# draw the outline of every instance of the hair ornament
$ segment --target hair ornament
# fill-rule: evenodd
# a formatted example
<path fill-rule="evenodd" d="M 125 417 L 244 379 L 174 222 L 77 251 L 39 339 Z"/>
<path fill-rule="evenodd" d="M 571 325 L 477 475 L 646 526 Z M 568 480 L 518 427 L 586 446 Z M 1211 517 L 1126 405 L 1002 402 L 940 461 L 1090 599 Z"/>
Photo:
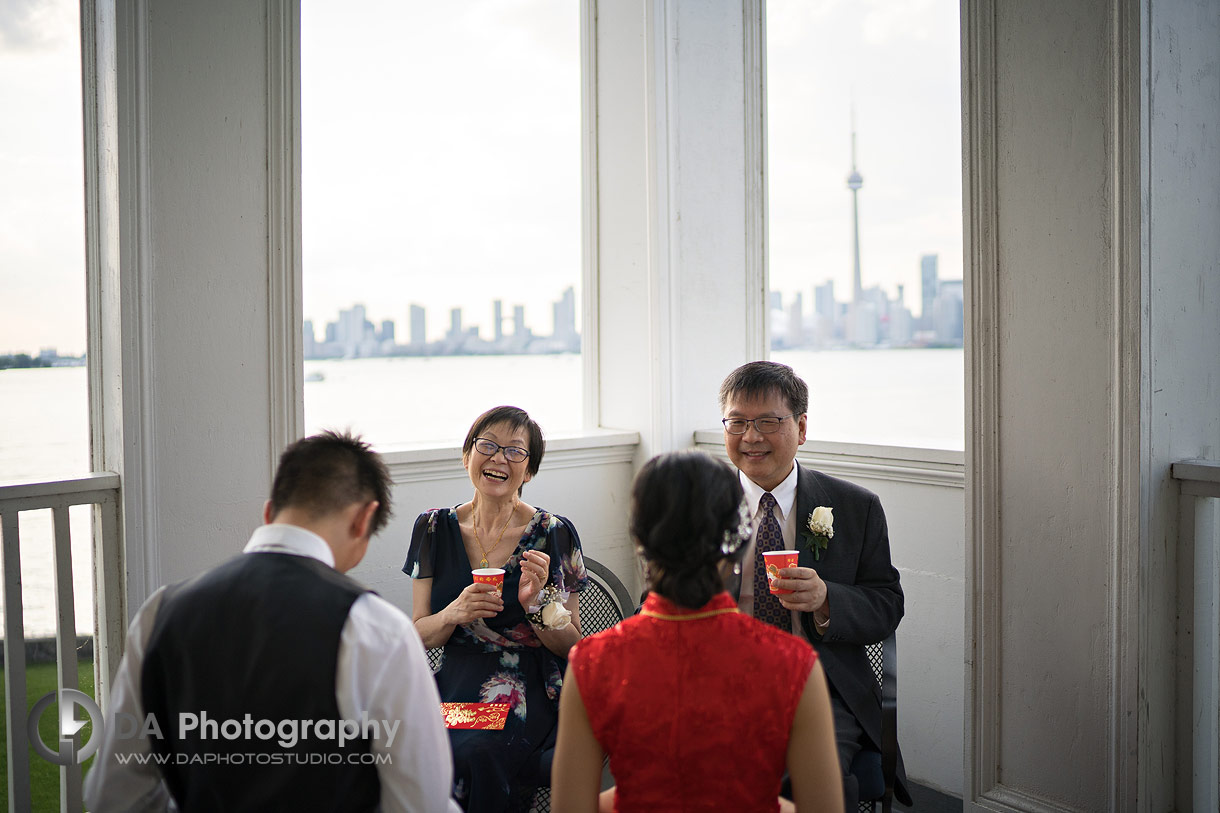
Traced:
<path fill-rule="evenodd" d="M 734 554 L 739 550 L 746 540 L 750 538 L 752 530 L 752 517 L 747 500 L 743 496 L 738 507 L 738 521 L 737 526 L 727 529 L 724 533 L 720 548 L 722 553 L 727 556 Z"/>

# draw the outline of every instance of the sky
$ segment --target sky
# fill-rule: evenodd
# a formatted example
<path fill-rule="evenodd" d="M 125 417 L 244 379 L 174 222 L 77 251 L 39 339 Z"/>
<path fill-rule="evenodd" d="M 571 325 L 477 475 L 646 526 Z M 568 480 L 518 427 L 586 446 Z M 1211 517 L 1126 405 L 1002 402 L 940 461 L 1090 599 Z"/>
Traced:
<path fill-rule="evenodd" d="M 302 163 L 304 316 L 319 326 L 358 301 L 372 320 L 395 319 L 404 334 L 409 303 L 428 307 L 430 337 L 444 331 L 453 306 L 488 334 L 492 299 L 525 306 L 527 321 L 537 333 L 551 330 L 551 304 L 569 284 L 580 292 L 580 115 L 579 4 L 574 0 L 453 0 L 445 3 L 368 0 L 353 14 L 354 3 L 302 0 Z M 880 285 L 893 297 L 897 284 L 906 284 L 906 302 L 918 314 L 919 255 L 939 253 L 941 278 L 962 276 L 958 3 L 943 0 L 767 0 L 770 286 L 788 297 L 800 290 L 810 310 L 813 287 L 831 278 L 841 300 L 851 287 L 850 193 L 846 190 L 854 109 L 858 168 L 865 181 L 859 197 L 863 285 Z M 69 0 L 3 0 L 0 4 L 0 106 L 11 125 L 0 128 L 0 354 L 56 347 L 64 355 L 85 349 L 84 242 L 77 5 Z"/>
<path fill-rule="evenodd" d="M 893 298 L 898 284 L 905 284 L 905 302 L 919 315 L 919 259 L 922 254 L 938 254 L 941 279 L 962 278 L 961 151 L 958 3 L 939 0 L 767 0 L 767 83 L 770 287 L 788 296 L 803 291 L 805 312 L 812 311 L 812 287 L 833 279 L 837 299 L 849 300 L 852 288 L 851 197 L 845 182 L 852 166 L 851 145 L 853 110 L 856 135 L 856 167 L 864 179 L 859 198 L 862 285 L 879 285 Z"/>
<path fill-rule="evenodd" d="M 0 111 L 4 111 L 0 135 L 0 352 L 35 352 L 44 347 L 58 347 L 61 352 L 80 353 L 85 349 L 84 213 L 79 15 L 76 5 L 66 0 L 0 0 Z"/>

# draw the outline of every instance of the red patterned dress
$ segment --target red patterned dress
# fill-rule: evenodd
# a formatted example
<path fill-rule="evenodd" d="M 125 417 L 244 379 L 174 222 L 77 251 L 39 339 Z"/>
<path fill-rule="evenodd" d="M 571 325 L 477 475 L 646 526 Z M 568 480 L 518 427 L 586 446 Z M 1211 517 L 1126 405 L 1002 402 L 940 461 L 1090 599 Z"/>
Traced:
<path fill-rule="evenodd" d="M 651 592 L 640 614 L 577 644 L 568 657 L 595 736 L 610 758 L 610 768 L 616 782 L 616 811 L 699 810 L 776 811 L 793 718 L 816 655 L 809 643 L 736 611 L 736 604 L 728 593 L 721 593 L 699 610 L 684 609 Z"/>

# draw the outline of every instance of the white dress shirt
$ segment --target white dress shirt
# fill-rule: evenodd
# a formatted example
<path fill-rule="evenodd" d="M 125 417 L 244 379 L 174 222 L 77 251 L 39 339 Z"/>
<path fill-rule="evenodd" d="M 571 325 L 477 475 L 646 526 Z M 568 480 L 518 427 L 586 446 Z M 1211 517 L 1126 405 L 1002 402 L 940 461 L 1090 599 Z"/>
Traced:
<path fill-rule="evenodd" d="M 763 518 L 759 502 L 766 491 L 739 470 L 739 480 L 743 488 L 745 500 L 753 517 L 748 551 L 742 561 L 741 585 L 739 609 L 753 615 L 753 597 L 755 554 L 758 530 Z M 795 513 L 798 475 L 797 466 L 793 463 L 792 469 L 784 480 L 770 492 L 776 501 L 773 513 L 780 525 L 785 550 L 796 550 L 797 533 Z M 801 637 L 805 637 L 794 612 L 790 631 Z"/>
<path fill-rule="evenodd" d="M 370 737 L 371 753 L 388 757 L 376 765 L 380 782 L 380 806 L 385 813 L 408 811 L 423 813 L 461 810 L 450 798 L 452 775 L 450 748 L 441 713 L 438 692 L 417 631 L 407 615 L 377 595 L 365 592 L 353 604 L 341 632 L 336 673 L 336 700 L 342 719 L 359 721 L 364 711 L 370 720 L 401 721 L 391 745 L 387 737 Z M 131 715 L 130 719 L 143 721 L 141 674 L 146 648 L 165 587 L 158 589 L 136 613 L 127 635 L 126 650 L 112 688 L 102 747 L 86 780 L 85 795 L 89 811 L 143 811 L 176 809 L 158 770 L 152 762 L 150 740 L 136 736 L 116 737 L 115 712 Z M 243 551 L 307 556 L 334 567 L 333 554 L 324 539 L 300 527 L 272 523 L 258 528 Z"/>

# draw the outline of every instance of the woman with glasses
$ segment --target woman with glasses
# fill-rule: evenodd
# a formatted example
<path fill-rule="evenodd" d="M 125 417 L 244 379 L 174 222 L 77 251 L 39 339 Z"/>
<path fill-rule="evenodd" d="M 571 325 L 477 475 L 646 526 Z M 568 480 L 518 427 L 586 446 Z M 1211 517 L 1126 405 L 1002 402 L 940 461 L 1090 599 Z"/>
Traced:
<path fill-rule="evenodd" d="M 519 408 L 501 405 L 478 416 L 464 440 L 462 462 L 475 489 L 471 500 L 455 507 L 426 511 L 416 521 L 404 569 L 413 579 L 413 618 L 426 648 L 445 647 L 436 677 L 442 702 L 508 705 L 507 719 L 501 729 L 451 728 L 449 732 L 454 761 L 454 798 L 468 811 L 526 810 L 536 785 L 545 784 L 555 737 L 559 694 L 569 649 L 580 637 L 578 594 L 587 582 L 578 535 L 570 520 L 521 501 L 522 487 L 538 472 L 545 446 L 539 425 Z M 502 590 L 474 581 L 473 570 L 501 567 L 504 571 Z M 476 719 L 486 706 L 465 707 Z"/>

